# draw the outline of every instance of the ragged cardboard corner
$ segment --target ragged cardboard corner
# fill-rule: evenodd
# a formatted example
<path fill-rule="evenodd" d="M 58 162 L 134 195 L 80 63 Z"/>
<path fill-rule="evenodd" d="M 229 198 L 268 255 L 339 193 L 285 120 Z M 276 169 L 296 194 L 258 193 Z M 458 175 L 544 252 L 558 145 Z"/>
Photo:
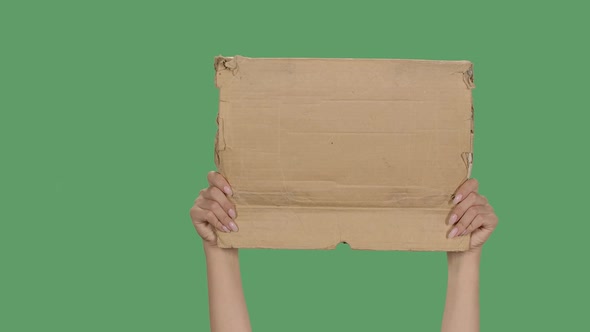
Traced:
<path fill-rule="evenodd" d="M 429 61 L 425 60 L 254 58 L 237 56 L 215 58 L 216 84 L 219 89 L 218 132 L 215 147 L 215 161 L 219 171 L 231 183 L 238 216 L 236 221 L 240 229 L 237 233 L 218 232 L 219 247 L 258 248 L 330 249 L 345 241 L 352 249 L 438 251 L 457 251 L 469 249 L 469 236 L 446 239 L 450 228 L 445 222 L 452 208 L 451 197 L 460 184 L 470 176 L 472 162 L 473 114 L 471 90 L 474 86 L 472 64 L 467 61 Z"/>

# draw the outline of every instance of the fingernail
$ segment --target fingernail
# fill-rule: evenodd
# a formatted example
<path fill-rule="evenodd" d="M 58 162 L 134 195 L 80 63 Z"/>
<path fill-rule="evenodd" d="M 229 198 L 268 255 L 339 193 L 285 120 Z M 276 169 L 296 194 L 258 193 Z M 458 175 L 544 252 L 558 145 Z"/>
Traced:
<path fill-rule="evenodd" d="M 237 218 L 236 217 L 236 214 L 234 210 L 233 209 L 229 209 L 228 214 L 229 212 L 229 216 L 233 219 Z"/>
<path fill-rule="evenodd" d="M 451 225 L 455 223 L 457 220 L 457 216 L 458 215 L 455 214 L 451 215 L 451 216 L 449 220 L 449 224 L 451 224 Z"/>
<path fill-rule="evenodd" d="M 236 232 L 238 231 L 238 227 L 237 226 L 234 222 L 230 222 L 229 224 L 229 228 L 230 227 L 232 231 Z"/>
<path fill-rule="evenodd" d="M 224 189 L 225 194 L 230 195 L 228 196 L 232 196 L 233 194 L 233 193 L 230 187 L 229 186 L 225 186 Z"/>
<path fill-rule="evenodd" d="M 459 194 L 455 196 L 453 200 L 453 204 L 456 204 L 460 202 L 462 198 L 462 194 Z"/>
<path fill-rule="evenodd" d="M 228 233 L 231 231 L 225 226 L 222 227 L 222 228 L 224 232 Z"/>
<path fill-rule="evenodd" d="M 449 234 L 448 237 L 449 239 L 454 237 L 458 231 L 458 228 L 455 227 Z"/>

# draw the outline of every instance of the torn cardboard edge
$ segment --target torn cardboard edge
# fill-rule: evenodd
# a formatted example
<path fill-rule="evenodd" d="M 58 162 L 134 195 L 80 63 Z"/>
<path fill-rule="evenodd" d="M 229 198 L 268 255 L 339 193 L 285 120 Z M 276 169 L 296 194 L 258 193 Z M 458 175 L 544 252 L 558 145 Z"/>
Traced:
<path fill-rule="evenodd" d="M 219 55 L 214 57 L 214 68 L 217 74 L 226 71 L 230 72 L 234 76 L 238 74 L 239 70 L 239 62 L 244 59 L 254 59 L 265 60 L 281 59 L 279 58 L 251 58 L 238 55 L 229 57 L 230 56 L 226 56 Z M 368 61 L 390 61 L 392 60 L 418 62 L 431 62 L 434 60 L 418 59 L 391 59 L 377 58 L 373 59 L 365 58 L 285 58 L 283 59 L 299 60 L 303 61 L 310 60 L 322 60 L 345 61 L 357 61 L 361 60 Z M 469 62 L 470 64 L 469 68 L 463 72 L 463 80 L 468 89 L 472 89 L 476 88 L 474 80 L 473 64 L 466 60 L 436 60 L 440 62 Z M 216 75 L 215 83 L 217 88 L 221 88 L 221 83 L 217 81 L 218 75 Z"/>
<path fill-rule="evenodd" d="M 255 58 L 217 56 L 213 64 L 216 70 L 215 84 L 220 90 L 220 107 L 217 119 L 218 129 L 215 141 L 215 164 L 232 185 L 238 213 L 239 233 L 218 233 L 218 246 L 226 248 L 331 249 L 345 242 L 353 249 L 380 250 L 461 251 L 469 248 L 469 236 L 447 239 L 450 228 L 445 222 L 451 206 L 442 204 L 464 180 L 470 177 L 473 161 L 473 104 L 470 90 L 475 88 L 472 63 L 465 61 L 397 60 L 391 59 L 349 59 Z M 355 152 L 346 130 L 357 128 L 361 134 L 366 128 L 353 123 L 368 121 L 362 114 L 374 112 L 390 120 L 392 112 L 411 127 L 421 123 L 407 114 L 410 109 L 423 118 L 430 109 L 438 109 L 432 115 L 443 119 L 446 126 L 436 130 L 437 123 L 429 118 L 421 119 L 445 140 L 456 141 L 460 164 L 447 157 L 428 161 L 450 166 L 440 167 L 439 173 L 454 174 L 453 189 L 445 182 L 442 188 L 413 193 L 426 202 L 422 207 L 400 206 L 394 207 L 378 206 L 358 207 L 346 199 L 353 193 L 354 181 L 344 176 L 337 180 L 333 192 L 316 188 L 307 189 L 300 183 L 311 182 L 294 165 L 302 164 L 313 175 L 313 159 L 338 170 L 340 154 L 333 154 L 331 158 L 314 155 L 313 150 L 319 147 L 331 151 L 336 143 Z M 359 136 L 363 146 L 381 149 L 388 146 L 370 137 L 381 135 L 402 138 L 406 135 L 421 135 L 419 128 L 406 130 L 402 127 L 382 126 L 378 122 L 372 122 L 377 131 Z M 332 116 L 337 125 L 330 145 L 323 141 L 326 135 L 319 129 L 309 130 Z M 382 204 L 387 195 L 407 196 L 391 183 L 384 188 L 365 186 L 360 192 L 376 189 L 378 198 Z M 304 149 L 298 146 L 302 134 L 316 136 Z M 427 144 L 438 144 L 433 135 L 427 136 L 419 149 L 426 151 Z M 395 161 L 394 155 L 385 153 L 385 164 Z M 446 111 L 454 102 L 461 112 Z M 370 65 L 375 63 L 384 66 L 375 72 Z M 427 194 L 432 190 L 441 191 L 442 196 Z M 342 199 L 337 206 L 329 195 Z M 382 80 L 381 84 L 373 84 L 374 76 Z M 434 82 L 428 71 L 423 68 L 433 69 Z M 450 135 L 454 131 L 461 131 L 463 136 Z M 332 82 L 338 82 L 337 90 L 332 90 Z M 461 84 L 450 78 L 457 74 Z M 384 168 L 380 168 L 378 174 L 388 174 Z M 398 146 L 400 153 L 404 154 L 404 146 Z M 380 72 L 393 73 L 393 78 Z M 365 85 L 373 85 L 374 93 Z M 257 119 L 264 119 L 264 127 Z M 457 119 L 455 128 L 451 119 Z M 259 170 L 268 170 L 264 176 Z M 350 127 L 343 120 L 354 124 Z"/>

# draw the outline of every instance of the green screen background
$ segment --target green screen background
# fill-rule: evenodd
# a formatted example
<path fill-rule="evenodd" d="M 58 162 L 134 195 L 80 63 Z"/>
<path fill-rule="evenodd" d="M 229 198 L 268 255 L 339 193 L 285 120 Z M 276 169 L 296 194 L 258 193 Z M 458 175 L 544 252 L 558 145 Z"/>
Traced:
<path fill-rule="evenodd" d="M 1 331 L 207 331 L 208 315 L 204 257 L 200 241 L 187 214 L 200 189 L 206 186 L 206 172 L 213 169 L 213 146 L 218 93 L 214 85 L 213 57 L 220 54 L 259 57 L 328 57 L 466 59 L 475 63 L 475 176 L 500 217 L 500 226 L 485 247 L 482 261 L 481 296 L 482 331 L 562 331 L 588 325 L 589 290 L 588 251 L 588 133 L 588 7 L 577 2 L 507 1 L 281 1 L 1 1 L 0 6 L 0 323 Z M 244 285 L 254 331 L 436 331 L 440 326 L 446 286 L 446 259 L 444 253 L 364 252 L 341 245 L 334 251 L 241 250 Z"/>

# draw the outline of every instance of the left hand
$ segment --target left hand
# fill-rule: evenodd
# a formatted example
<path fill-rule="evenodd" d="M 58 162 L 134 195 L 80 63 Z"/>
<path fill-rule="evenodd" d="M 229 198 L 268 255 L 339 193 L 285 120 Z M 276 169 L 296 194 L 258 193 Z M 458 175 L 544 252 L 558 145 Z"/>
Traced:
<path fill-rule="evenodd" d="M 219 172 L 210 171 L 207 177 L 209 186 L 201 191 L 190 211 L 190 216 L 197 232 L 201 237 L 206 247 L 217 247 L 217 236 L 215 230 L 228 233 L 232 231 L 237 232 L 238 228 L 235 222 L 236 214 L 235 205 L 227 198 L 233 194 L 230 184 Z"/>
<path fill-rule="evenodd" d="M 498 218 L 493 209 L 486 198 L 478 193 L 479 182 L 474 179 L 469 179 L 459 187 L 455 193 L 453 202 L 455 205 L 447 221 L 449 225 L 453 224 L 455 225 L 448 234 L 449 238 L 471 234 L 470 251 L 475 251 L 480 250 L 498 224 Z"/>

